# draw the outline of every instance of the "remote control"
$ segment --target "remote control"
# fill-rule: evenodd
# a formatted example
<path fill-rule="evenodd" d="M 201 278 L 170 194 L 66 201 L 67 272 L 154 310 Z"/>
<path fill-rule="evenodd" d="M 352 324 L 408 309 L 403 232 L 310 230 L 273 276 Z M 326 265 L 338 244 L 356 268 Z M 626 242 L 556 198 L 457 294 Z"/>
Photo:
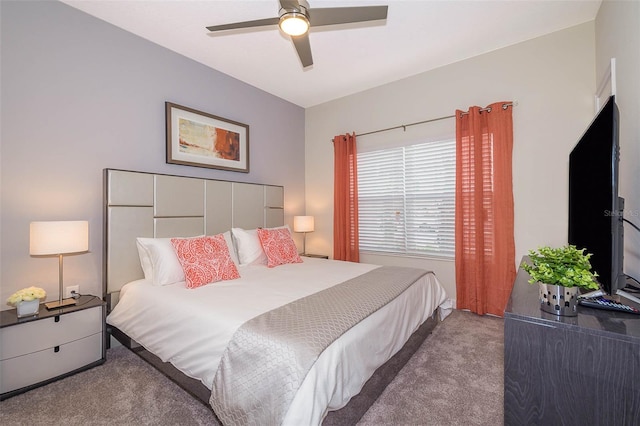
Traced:
<path fill-rule="evenodd" d="M 640 315 L 640 311 L 634 307 L 622 304 L 612 300 L 607 299 L 601 296 L 596 297 L 588 298 L 582 298 L 578 299 L 578 303 L 583 306 L 585 306 L 600 309 L 616 311 L 629 313 L 638 314 Z"/>

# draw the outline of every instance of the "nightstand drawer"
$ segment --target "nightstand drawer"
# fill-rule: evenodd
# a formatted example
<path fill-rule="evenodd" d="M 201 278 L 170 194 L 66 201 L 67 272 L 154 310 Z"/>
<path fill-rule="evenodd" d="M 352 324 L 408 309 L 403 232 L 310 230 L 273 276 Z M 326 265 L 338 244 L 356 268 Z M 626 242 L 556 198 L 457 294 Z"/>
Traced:
<path fill-rule="evenodd" d="M 39 320 L 0 329 L 0 360 L 5 360 L 19 356 L 41 351 L 65 344 L 94 334 L 102 332 L 102 306 L 91 308 Z M 54 319 L 58 317 L 58 323 Z"/>
<path fill-rule="evenodd" d="M 7 392 L 47 380 L 85 366 L 102 358 L 102 332 L 59 346 L 57 352 L 52 348 L 0 361 L 0 387 L 2 393 Z"/>

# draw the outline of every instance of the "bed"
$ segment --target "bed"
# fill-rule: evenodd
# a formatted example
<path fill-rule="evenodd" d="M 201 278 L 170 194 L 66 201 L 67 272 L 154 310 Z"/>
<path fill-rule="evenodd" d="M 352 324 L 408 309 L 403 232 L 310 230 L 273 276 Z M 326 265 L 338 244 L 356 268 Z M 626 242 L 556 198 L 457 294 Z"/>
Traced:
<path fill-rule="evenodd" d="M 294 262 L 267 267 L 263 254 L 255 252 L 254 234 L 260 228 L 283 235 L 289 231 L 284 224 L 284 187 L 251 184 L 107 169 L 105 176 L 105 286 L 110 312 L 107 319 L 110 328 L 170 365 L 211 392 L 209 400 L 218 416 L 226 423 L 236 423 L 235 418 L 224 413 L 219 400 L 244 400 L 231 392 L 241 376 L 239 368 L 227 366 L 236 337 L 252 321 L 308 299 L 317 300 L 322 294 L 354 284 L 361 285 L 380 275 L 397 276 L 408 273 L 407 283 L 397 293 L 329 340 L 325 349 L 319 350 L 288 396 L 279 415 L 260 397 L 260 410 L 276 417 L 252 417 L 254 422 L 281 424 L 321 424 L 329 411 L 341 410 L 360 391 L 376 370 L 398 352 L 421 325 L 433 318 L 446 299 L 446 294 L 434 274 L 426 271 L 392 270 L 381 266 L 304 257 Z M 222 235 L 238 273 L 238 278 L 192 288 L 183 280 L 157 285 L 156 276 L 149 276 L 139 255 L 140 241 L 165 247 L 170 237 L 188 238 L 203 235 Z M 222 388 L 225 367 L 234 372 L 227 374 L 228 388 Z M 261 367 L 245 375 L 266 374 L 262 362 Z M 166 265 L 164 252 L 158 265 Z M 249 397 L 257 398 L 251 389 Z"/>

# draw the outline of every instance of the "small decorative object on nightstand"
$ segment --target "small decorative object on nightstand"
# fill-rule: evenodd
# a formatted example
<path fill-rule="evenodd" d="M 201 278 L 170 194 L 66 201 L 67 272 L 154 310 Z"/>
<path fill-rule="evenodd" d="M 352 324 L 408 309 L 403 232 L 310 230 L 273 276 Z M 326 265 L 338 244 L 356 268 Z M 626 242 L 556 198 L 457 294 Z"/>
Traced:
<path fill-rule="evenodd" d="M 76 300 L 76 304 L 49 311 L 42 306 L 37 316 L 18 318 L 16 309 L 0 311 L 0 401 L 7 398 L 103 363 L 105 359 L 104 330 L 105 326 L 105 302 L 97 296 L 84 295 Z"/>
<path fill-rule="evenodd" d="M 17 313 L 17 317 L 21 318 L 38 314 L 40 301 L 46 297 L 46 292 L 41 288 L 32 286 L 32 287 L 21 289 L 10 296 L 7 300 L 7 304 L 16 307 Z"/>
<path fill-rule="evenodd" d="M 20 302 L 16 305 L 17 313 L 17 318 L 21 318 L 38 314 L 39 308 L 39 299 L 35 299 L 30 301 L 24 301 Z"/>

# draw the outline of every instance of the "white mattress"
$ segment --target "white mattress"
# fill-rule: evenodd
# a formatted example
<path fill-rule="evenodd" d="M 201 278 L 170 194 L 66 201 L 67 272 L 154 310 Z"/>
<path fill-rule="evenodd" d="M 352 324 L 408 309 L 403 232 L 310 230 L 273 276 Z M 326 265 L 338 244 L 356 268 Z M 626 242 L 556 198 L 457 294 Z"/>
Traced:
<path fill-rule="evenodd" d="M 118 304 L 107 318 L 107 322 L 119 329 L 164 361 L 170 362 L 185 374 L 200 381 L 210 389 L 223 351 L 236 329 L 249 319 L 287 303 L 367 272 L 379 266 L 304 257 L 304 263 L 284 265 L 272 268 L 261 265 L 239 267 L 241 279 L 216 283 L 188 290 L 184 283 L 158 287 L 143 279 L 123 286 Z M 433 274 L 428 274 L 404 293 L 344 334 L 324 351 L 305 379 L 285 418 L 284 424 L 320 424 L 327 411 L 341 408 L 359 391 L 374 371 L 400 349 L 409 337 L 446 299 L 445 291 Z M 369 334 L 365 340 L 360 337 L 364 334 Z"/>

